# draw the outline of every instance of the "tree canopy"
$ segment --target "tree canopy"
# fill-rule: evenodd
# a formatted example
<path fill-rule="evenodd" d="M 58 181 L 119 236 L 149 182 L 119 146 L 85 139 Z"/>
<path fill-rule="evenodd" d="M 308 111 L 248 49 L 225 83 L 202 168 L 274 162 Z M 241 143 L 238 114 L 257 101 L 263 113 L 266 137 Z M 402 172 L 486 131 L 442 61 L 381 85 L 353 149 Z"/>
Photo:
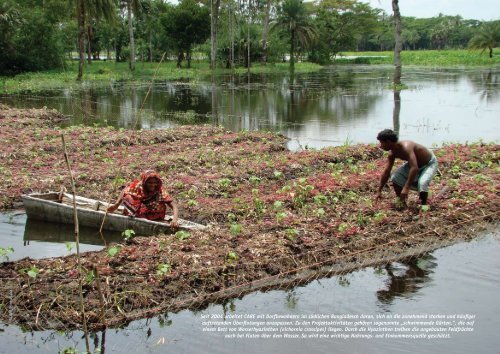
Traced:
<path fill-rule="evenodd" d="M 103 57 L 120 61 L 129 61 L 132 70 L 135 60 L 159 60 L 165 51 L 167 60 L 177 60 L 179 68 L 185 59 L 189 64 L 194 53 L 210 62 L 215 57 L 218 62 L 229 67 L 249 64 L 248 60 L 267 62 L 290 57 L 291 68 L 298 57 L 322 64 L 331 63 L 337 53 L 348 50 L 394 50 L 394 20 L 392 16 L 359 0 L 320 0 L 304 3 L 300 0 L 249 0 L 245 1 L 227 0 L 215 3 L 204 0 L 184 0 L 175 5 L 162 0 L 2 0 L 0 4 L 0 75 L 11 75 L 26 71 L 44 70 L 64 66 L 68 58 L 79 58 L 81 67 Z M 467 48 L 485 50 L 492 56 L 494 47 L 498 45 L 498 21 L 481 21 L 454 16 L 441 15 L 431 18 L 406 17 L 401 13 L 402 45 L 405 50 Z"/>

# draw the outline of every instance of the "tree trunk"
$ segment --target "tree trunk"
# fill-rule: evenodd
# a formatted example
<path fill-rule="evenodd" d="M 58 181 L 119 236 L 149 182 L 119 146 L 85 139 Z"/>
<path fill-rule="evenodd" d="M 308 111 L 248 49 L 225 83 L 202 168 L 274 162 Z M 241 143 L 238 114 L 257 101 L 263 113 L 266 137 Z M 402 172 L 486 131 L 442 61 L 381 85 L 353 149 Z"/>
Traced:
<path fill-rule="evenodd" d="M 268 42 L 269 22 L 271 4 L 271 0 L 266 0 L 266 5 L 264 21 L 263 27 L 264 25 L 263 32 L 263 61 L 264 65 L 267 64 L 268 54 Z"/>
<path fill-rule="evenodd" d="M 250 68 L 251 64 L 250 57 L 250 26 L 251 20 L 250 5 L 250 1 L 252 0 L 248 0 L 248 13 L 247 32 L 247 69 L 248 81 L 250 77 Z"/>
<path fill-rule="evenodd" d="M 394 77 L 394 85 L 401 85 L 401 58 L 400 54 L 402 49 L 402 42 L 401 31 L 402 33 L 401 24 L 401 17 L 399 9 L 398 0 L 392 0 L 392 5 L 394 16 L 395 36 L 394 59 L 395 70 Z"/>
<path fill-rule="evenodd" d="M 84 53 L 85 55 L 85 47 L 84 43 L 85 33 L 85 13 L 84 0 L 78 0 L 77 3 L 78 31 L 78 36 L 79 58 L 79 69 L 78 73 L 77 80 L 81 80 L 83 75 L 83 68 L 85 60 Z"/>
<path fill-rule="evenodd" d="M 87 60 L 88 64 L 91 64 L 92 62 L 92 51 L 91 47 L 92 37 L 92 31 L 90 23 L 87 27 Z"/>
<path fill-rule="evenodd" d="M 130 59 L 129 66 L 130 70 L 134 71 L 135 69 L 135 51 L 134 36 L 132 20 L 132 16 L 131 1 L 133 0 L 127 0 L 127 17 L 128 21 L 129 39 Z"/>
<path fill-rule="evenodd" d="M 400 126 L 400 120 L 401 102 L 400 91 L 398 90 L 394 90 L 394 98 L 393 119 L 393 129 L 399 136 Z"/>
<path fill-rule="evenodd" d="M 188 49 L 186 55 L 187 63 L 188 63 L 187 67 L 190 68 L 191 68 L 191 49 Z"/>
<path fill-rule="evenodd" d="M 232 3 L 230 2 L 229 18 L 230 28 L 230 40 L 231 44 L 230 53 L 230 68 L 234 68 L 234 11 L 232 8 Z"/>
<path fill-rule="evenodd" d="M 291 32 L 290 55 L 290 71 L 293 72 L 294 72 L 294 63 L 295 41 L 295 32 L 293 29 Z"/>
<path fill-rule="evenodd" d="M 489 57 L 492 58 L 493 56 L 493 49 L 491 46 L 489 49 Z"/>
<path fill-rule="evenodd" d="M 184 56 L 182 51 L 179 51 L 178 54 L 177 59 L 177 63 L 176 67 L 179 68 L 181 68 L 181 63 L 183 59 L 183 55 Z"/>
<path fill-rule="evenodd" d="M 210 63 L 211 69 L 216 69 L 216 64 L 217 56 L 216 58 L 217 50 L 217 32 L 219 13 L 220 4 L 220 0 L 211 0 L 211 54 Z"/>

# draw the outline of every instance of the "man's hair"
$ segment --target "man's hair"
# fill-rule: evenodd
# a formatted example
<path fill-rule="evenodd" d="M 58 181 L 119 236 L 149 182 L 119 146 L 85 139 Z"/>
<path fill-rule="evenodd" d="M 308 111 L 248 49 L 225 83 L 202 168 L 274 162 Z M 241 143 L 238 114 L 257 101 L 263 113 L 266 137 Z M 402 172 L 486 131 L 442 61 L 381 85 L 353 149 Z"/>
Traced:
<path fill-rule="evenodd" d="M 397 142 L 398 140 L 398 136 L 393 130 L 389 129 L 385 129 L 378 133 L 377 138 L 380 141 L 386 141 Z"/>

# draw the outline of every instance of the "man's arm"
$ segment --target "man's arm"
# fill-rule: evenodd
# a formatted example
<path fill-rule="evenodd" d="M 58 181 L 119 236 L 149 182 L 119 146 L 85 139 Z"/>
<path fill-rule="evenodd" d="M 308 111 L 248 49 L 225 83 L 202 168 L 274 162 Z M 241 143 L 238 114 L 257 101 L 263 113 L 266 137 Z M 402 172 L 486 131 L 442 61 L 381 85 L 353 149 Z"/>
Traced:
<path fill-rule="evenodd" d="M 381 198 L 381 194 L 382 190 L 386 184 L 389 179 L 391 171 L 393 167 L 395 160 L 395 159 L 394 155 L 390 151 L 387 161 L 386 165 L 380 179 L 380 183 L 376 196 L 377 201 Z"/>

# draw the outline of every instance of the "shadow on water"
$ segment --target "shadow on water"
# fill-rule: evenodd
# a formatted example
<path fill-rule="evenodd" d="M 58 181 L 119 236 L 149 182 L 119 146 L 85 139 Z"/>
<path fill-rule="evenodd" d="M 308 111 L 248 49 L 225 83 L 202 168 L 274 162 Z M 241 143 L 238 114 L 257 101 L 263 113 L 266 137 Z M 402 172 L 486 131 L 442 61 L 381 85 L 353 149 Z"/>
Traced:
<path fill-rule="evenodd" d="M 59 243 L 75 242 L 74 226 L 69 224 L 54 223 L 36 220 L 27 217 L 23 239 L 25 244 L 29 244 L 30 241 L 35 241 Z M 109 231 L 105 230 L 102 235 L 94 228 L 83 227 L 79 226 L 79 239 L 81 243 L 92 245 L 103 245 L 113 242 L 118 242 L 122 240 L 121 233 Z"/>
<path fill-rule="evenodd" d="M 8 260 L 12 261 L 26 257 L 37 259 L 39 258 L 65 256 L 73 252 L 68 248 L 74 248 L 66 243 L 75 243 L 74 226 L 67 224 L 62 224 L 40 221 L 28 218 L 24 212 L 11 212 L 9 213 L 0 213 L 0 247 L 12 249 L 13 251 L 6 254 Z M 82 252 L 90 251 L 94 251 L 102 249 L 105 243 L 118 242 L 122 239 L 121 233 L 104 230 L 102 236 L 99 234 L 97 229 L 84 227 L 80 227 L 79 234 Z"/>

